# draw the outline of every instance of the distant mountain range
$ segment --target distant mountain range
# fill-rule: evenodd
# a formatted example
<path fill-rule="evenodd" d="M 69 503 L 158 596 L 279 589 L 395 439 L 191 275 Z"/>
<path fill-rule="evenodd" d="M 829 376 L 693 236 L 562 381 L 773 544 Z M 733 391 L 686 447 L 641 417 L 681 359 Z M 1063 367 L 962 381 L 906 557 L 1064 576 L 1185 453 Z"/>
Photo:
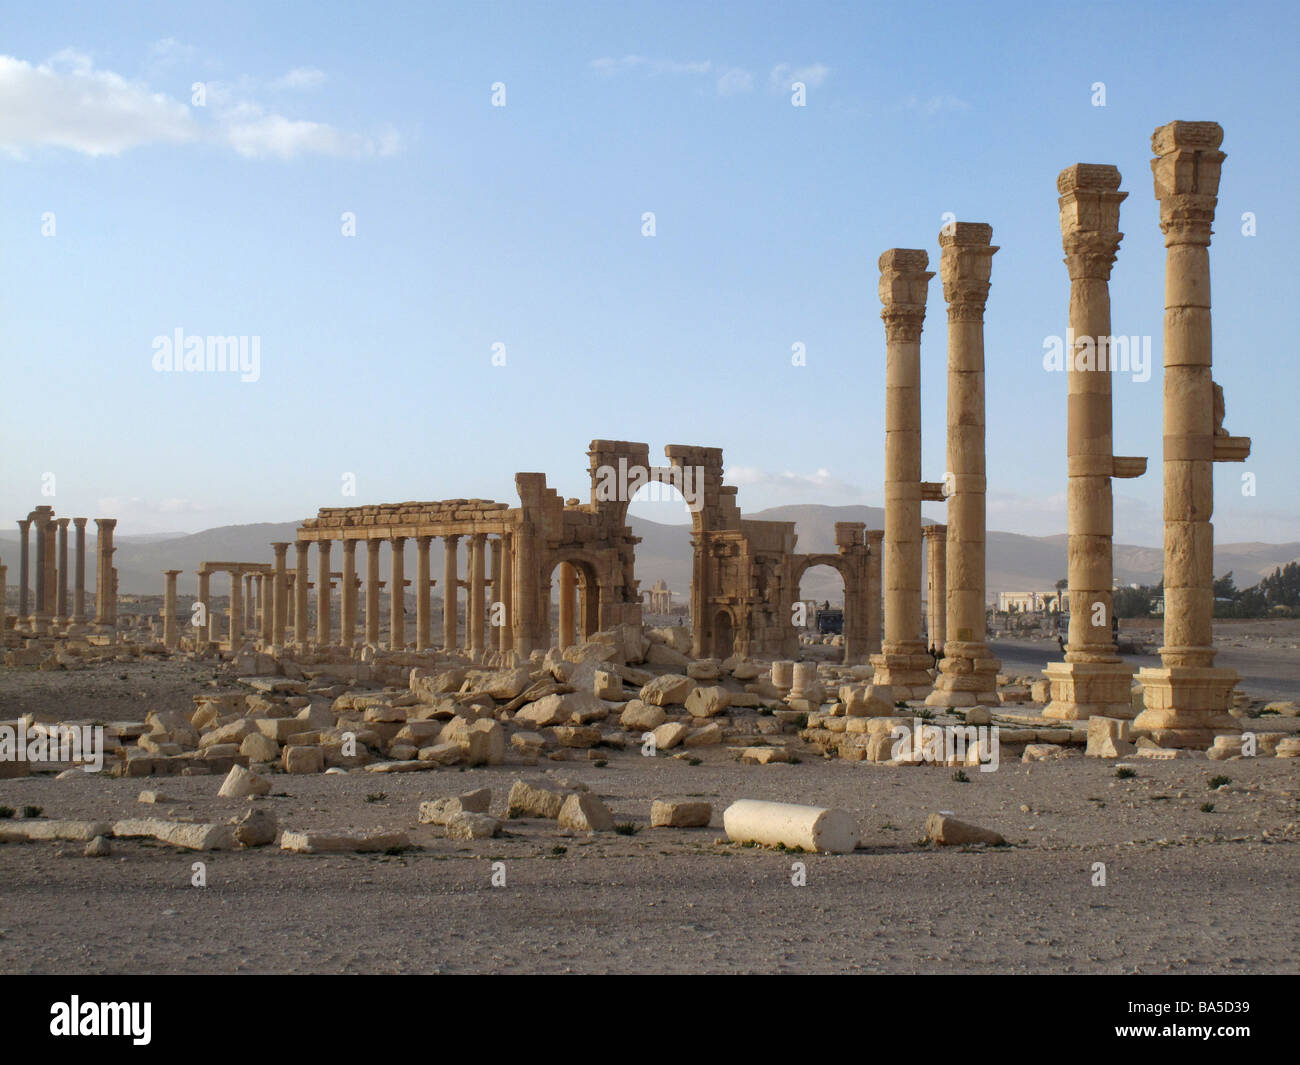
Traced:
<path fill-rule="evenodd" d="M 216 527 L 196 534 L 167 537 L 118 535 L 116 559 L 122 593 L 162 594 L 164 569 L 180 569 L 179 589 L 183 595 L 197 591 L 196 568 L 203 561 L 272 562 L 271 541 L 294 541 L 298 522 Z M 990 598 L 1000 592 L 1049 591 L 1066 575 L 1066 536 L 1033 537 L 990 530 L 987 545 L 987 581 Z M 661 524 L 633 515 L 628 522 L 642 541 L 638 546 L 636 573 L 643 590 L 662 577 L 678 599 L 688 598 L 692 562 L 689 526 Z M 883 528 L 883 509 L 866 506 L 791 505 L 745 514 L 746 519 L 796 522 L 799 552 L 834 552 L 834 523 L 844 521 L 865 522 L 868 528 Z M 1220 577 L 1231 571 L 1239 588 L 1251 585 L 1278 567 L 1300 558 L 1300 542 L 1282 544 L 1244 543 L 1215 545 L 1215 574 Z M 1114 548 L 1115 579 L 1123 583 L 1155 584 L 1162 574 L 1162 551 L 1157 548 L 1118 544 Z M 839 575 L 821 566 L 808 572 L 801 587 L 804 598 L 838 600 L 842 595 Z M 17 532 L 0 531 L 0 554 L 10 566 L 9 584 L 16 585 Z M 442 574 L 442 543 L 435 539 L 432 549 L 432 571 L 437 580 Z M 88 541 L 87 582 L 94 587 L 94 537 Z M 414 545 L 408 545 L 406 573 L 414 573 Z M 225 595 L 224 582 L 217 580 L 213 593 Z M 386 553 L 381 564 L 387 577 Z"/>

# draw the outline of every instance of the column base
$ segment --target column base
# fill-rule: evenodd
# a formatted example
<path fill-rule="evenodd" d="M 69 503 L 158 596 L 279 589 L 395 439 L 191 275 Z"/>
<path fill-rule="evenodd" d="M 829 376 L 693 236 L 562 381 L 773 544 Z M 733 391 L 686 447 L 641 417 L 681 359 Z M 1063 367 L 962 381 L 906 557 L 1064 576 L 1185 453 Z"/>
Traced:
<path fill-rule="evenodd" d="M 872 683 L 877 686 L 886 686 L 890 688 L 895 699 L 926 699 L 935 688 L 935 681 L 928 671 L 934 666 L 934 659 L 926 652 L 890 647 L 877 654 L 870 656 L 869 663 L 875 671 Z"/>
<path fill-rule="evenodd" d="M 926 698 L 926 705 L 932 707 L 966 707 L 978 705 L 998 706 L 1000 702 L 997 691 L 997 676 L 1001 668 L 1001 662 L 993 656 L 987 644 L 947 641 L 945 648 L 945 656 L 940 662 L 940 672 L 932 691 Z"/>
<path fill-rule="evenodd" d="M 1042 714 L 1046 718 L 1060 720 L 1083 720 L 1093 716 L 1128 719 L 1135 717 L 1130 685 L 1136 668 L 1123 662 L 1064 662 L 1051 662 L 1043 671 L 1050 685 L 1050 699 Z"/>
<path fill-rule="evenodd" d="M 1211 745 L 1215 736 L 1224 733 L 1241 733 L 1242 725 L 1227 712 L 1232 704 L 1232 691 L 1239 677 L 1233 670 L 1214 667 L 1173 666 L 1141 669 L 1137 674 L 1143 690 L 1145 708 L 1133 721 L 1133 728 L 1143 730 L 1160 746 L 1205 749 Z"/>

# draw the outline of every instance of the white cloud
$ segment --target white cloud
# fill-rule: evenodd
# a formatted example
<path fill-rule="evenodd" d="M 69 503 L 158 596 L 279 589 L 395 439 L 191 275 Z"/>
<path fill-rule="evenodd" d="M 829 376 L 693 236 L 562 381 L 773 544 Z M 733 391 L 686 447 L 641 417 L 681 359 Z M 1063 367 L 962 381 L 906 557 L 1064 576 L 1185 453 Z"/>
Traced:
<path fill-rule="evenodd" d="M 860 502 L 863 497 L 862 489 L 833 475 L 828 468 L 823 467 L 810 474 L 767 471 L 752 467 L 728 466 L 725 471 L 725 482 L 749 490 L 745 497 L 745 509 L 754 510 L 784 502 L 797 503 L 824 502 L 846 505 Z M 753 500 L 755 495 L 762 499 L 762 506 L 756 506 Z"/>
<path fill-rule="evenodd" d="M 190 142 L 200 134 L 188 107 L 109 71 L 95 70 L 89 57 L 66 49 L 39 66 L 0 54 L 0 150 L 21 157 L 26 148 L 65 148 L 92 156 L 113 155 L 148 144 Z"/>
<path fill-rule="evenodd" d="M 326 78 L 324 72 L 316 68 L 308 67 L 299 67 L 292 69 L 272 83 L 274 88 L 293 90 L 308 90 L 316 88 L 323 84 Z"/>
<path fill-rule="evenodd" d="M 802 82 L 807 88 L 818 88 L 823 84 L 830 73 L 830 68 L 820 63 L 797 67 L 787 63 L 780 63 L 773 67 L 769 77 L 771 87 L 775 90 L 783 92 L 788 91 L 795 82 Z"/>
<path fill-rule="evenodd" d="M 324 122 L 291 118 L 268 111 L 249 96 L 251 82 L 244 78 L 232 85 L 209 83 L 207 108 L 195 108 L 109 70 L 97 69 L 89 55 L 66 48 L 39 66 L 11 56 L 0 55 L 0 153 L 23 159 L 29 150 L 66 149 L 94 157 L 115 155 L 149 145 L 209 143 L 232 149 L 243 157 L 289 159 L 304 155 L 360 158 L 393 154 L 400 144 L 392 129 L 373 136 L 341 130 Z M 174 54 L 180 47 L 169 39 L 154 46 L 163 55 Z M 300 67 L 298 80 L 305 85 L 314 73 Z"/>
<path fill-rule="evenodd" d="M 590 67 L 602 76 L 611 77 L 621 73 L 638 72 L 650 77 L 663 76 L 712 76 L 715 80 L 716 91 L 723 97 L 750 91 L 753 86 L 753 75 L 744 69 L 717 65 L 712 60 L 682 61 L 667 59 L 656 59 L 639 55 L 629 54 L 622 57 L 603 57 L 591 61 Z"/>
<path fill-rule="evenodd" d="M 923 98 L 912 95 L 900 102 L 899 109 L 916 111 L 928 116 L 946 112 L 964 112 L 971 110 L 971 105 L 967 102 L 958 97 L 950 95 L 939 95 Z"/>

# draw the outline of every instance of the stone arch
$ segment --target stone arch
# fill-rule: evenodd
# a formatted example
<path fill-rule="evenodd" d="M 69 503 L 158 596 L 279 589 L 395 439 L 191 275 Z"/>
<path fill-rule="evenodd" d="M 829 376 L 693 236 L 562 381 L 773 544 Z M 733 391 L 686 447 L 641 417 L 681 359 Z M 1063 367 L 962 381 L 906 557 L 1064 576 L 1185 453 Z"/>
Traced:
<path fill-rule="evenodd" d="M 735 652 L 736 624 L 732 609 L 725 607 L 719 607 L 715 609 L 711 630 L 713 641 L 711 652 L 712 657 L 723 660 L 732 656 Z"/>
<path fill-rule="evenodd" d="M 544 563 L 540 584 L 544 641 L 548 647 L 557 633 L 552 631 L 551 618 L 552 584 L 559 579 L 557 575 L 560 566 L 567 563 L 575 569 L 577 604 L 575 610 L 575 642 L 581 642 L 601 629 L 602 608 L 616 601 L 617 596 L 610 579 L 609 569 L 596 554 L 581 549 L 567 548 L 549 553 Z"/>

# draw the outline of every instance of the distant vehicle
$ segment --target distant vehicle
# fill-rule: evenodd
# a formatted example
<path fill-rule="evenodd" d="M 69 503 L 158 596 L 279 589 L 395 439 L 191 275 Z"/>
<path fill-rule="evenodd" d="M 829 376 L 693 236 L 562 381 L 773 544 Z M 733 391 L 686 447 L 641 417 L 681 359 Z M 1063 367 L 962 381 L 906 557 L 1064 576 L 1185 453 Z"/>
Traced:
<path fill-rule="evenodd" d="M 843 634 L 844 618 L 842 609 L 818 609 L 816 619 L 816 631 L 823 635 L 834 635 Z"/>

